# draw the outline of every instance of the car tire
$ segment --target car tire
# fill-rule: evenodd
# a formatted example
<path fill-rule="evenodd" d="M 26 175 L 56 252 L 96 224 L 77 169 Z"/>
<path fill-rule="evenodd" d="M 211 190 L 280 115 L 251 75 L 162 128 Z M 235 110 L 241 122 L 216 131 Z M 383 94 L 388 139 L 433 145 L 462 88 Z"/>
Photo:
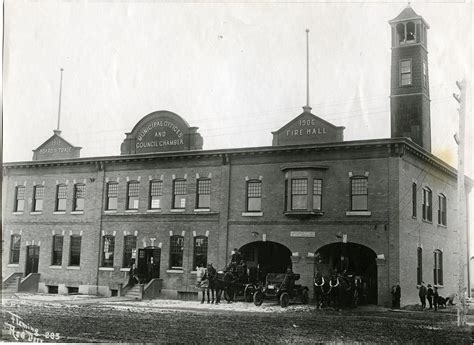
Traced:
<path fill-rule="evenodd" d="M 247 302 L 252 302 L 253 298 L 254 290 L 253 286 L 247 286 L 244 291 L 244 300 Z"/>
<path fill-rule="evenodd" d="M 260 306 L 263 302 L 264 298 L 263 292 L 258 290 L 253 295 L 253 299 L 254 303 L 256 306 Z"/>
<path fill-rule="evenodd" d="M 289 304 L 289 294 L 287 292 L 283 292 L 280 296 L 280 305 L 282 308 L 286 308 Z"/>

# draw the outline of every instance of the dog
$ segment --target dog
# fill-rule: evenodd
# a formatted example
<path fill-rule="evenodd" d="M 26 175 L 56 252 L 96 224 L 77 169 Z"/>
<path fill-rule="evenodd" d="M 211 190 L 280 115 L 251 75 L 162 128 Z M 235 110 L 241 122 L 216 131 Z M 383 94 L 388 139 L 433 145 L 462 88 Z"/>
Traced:
<path fill-rule="evenodd" d="M 438 308 L 439 308 L 443 307 L 445 310 L 447 302 L 449 299 L 450 298 L 445 298 L 441 296 L 439 296 L 437 300 Z"/>

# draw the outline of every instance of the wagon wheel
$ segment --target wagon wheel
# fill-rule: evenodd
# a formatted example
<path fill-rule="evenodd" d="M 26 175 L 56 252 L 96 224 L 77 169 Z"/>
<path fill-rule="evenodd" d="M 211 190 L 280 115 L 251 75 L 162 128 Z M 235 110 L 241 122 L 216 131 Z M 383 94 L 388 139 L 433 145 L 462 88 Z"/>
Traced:
<path fill-rule="evenodd" d="M 244 300 L 247 302 L 251 302 L 253 298 L 253 295 L 254 287 L 250 285 L 249 285 L 245 287 L 244 294 Z"/>
<path fill-rule="evenodd" d="M 263 302 L 264 298 L 262 291 L 258 290 L 253 294 L 253 299 L 254 303 L 256 306 L 260 306 Z"/>
<path fill-rule="evenodd" d="M 287 292 L 283 292 L 280 297 L 280 304 L 282 308 L 286 308 L 289 304 L 289 296 Z"/>
<path fill-rule="evenodd" d="M 301 300 L 302 304 L 307 304 L 309 299 L 308 295 L 308 291 L 307 290 L 303 290 L 301 296 Z"/>

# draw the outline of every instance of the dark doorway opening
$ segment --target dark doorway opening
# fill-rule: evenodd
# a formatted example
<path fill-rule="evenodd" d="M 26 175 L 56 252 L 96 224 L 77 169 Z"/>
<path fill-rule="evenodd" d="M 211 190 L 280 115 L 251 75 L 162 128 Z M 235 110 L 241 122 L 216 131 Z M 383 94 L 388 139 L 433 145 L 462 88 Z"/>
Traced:
<path fill-rule="evenodd" d="M 344 270 L 348 273 L 360 278 L 366 289 L 367 297 L 365 303 L 372 304 L 377 304 L 377 277 L 376 254 L 373 250 L 366 246 L 355 243 L 345 243 L 339 242 L 326 245 L 318 249 L 315 254 L 315 274 L 318 270 L 324 276 L 329 275 L 335 272 L 340 272 Z"/>
<path fill-rule="evenodd" d="M 26 276 L 31 273 L 38 273 L 39 253 L 39 246 L 33 245 L 29 245 L 31 246 L 27 246 L 27 254 L 26 261 L 25 276 Z"/>
<path fill-rule="evenodd" d="M 284 273 L 288 267 L 292 267 L 291 256 L 292 254 L 290 250 L 285 246 L 276 242 L 267 242 L 259 241 L 246 244 L 239 249 L 246 263 L 248 268 L 257 267 L 263 274 L 270 273 Z"/>
<path fill-rule="evenodd" d="M 145 247 L 147 248 L 138 249 L 138 257 L 137 270 L 139 278 L 141 283 L 147 283 L 152 279 L 160 277 L 160 268 L 161 252 L 161 248 L 157 247 Z"/>

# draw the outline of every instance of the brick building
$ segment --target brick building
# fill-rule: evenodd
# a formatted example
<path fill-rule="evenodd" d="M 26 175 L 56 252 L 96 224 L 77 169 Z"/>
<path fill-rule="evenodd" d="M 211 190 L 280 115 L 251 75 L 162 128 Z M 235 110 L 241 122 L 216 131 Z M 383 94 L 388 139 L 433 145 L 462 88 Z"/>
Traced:
<path fill-rule="evenodd" d="M 314 271 L 330 271 L 345 260 L 345 265 L 368 284 L 369 302 L 385 305 L 390 303 L 390 286 L 400 281 L 403 305 L 417 301 L 417 285 L 422 279 L 439 287 L 441 295 L 448 295 L 456 290 L 458 250 L 454 228 L 456 193 L 456 171 L 430 152 L 429 100 L 426 49 L 426 22 L 409 7 L 392 21 L 392 91 L 391 95 L 392 139 L 343 141 L 343 129 L 312 114 L 308 105 L 301 114 L 273 133 L 273 146 L 238 149 L 202 150 L 203 138 L 178 115 L 167 111 L 158 111 L 145 116 L 126 136 L 117 156 L 89 158 L 78 158 L 80 148 L 74 147 L 57 132 L 34 152 L 34 161 L 4 164 L 4 231 L 3 276 L 37 274 L 40 292 L 79 292 L 111 296 L 127 281 L 130 262 L 136 262 L 139 273 L 149 281 L 160 278 L 163 296 L 186 298 L 197 294 L 195 269 L 198 264 L 212 263 L 219 269 L 228 264 L 232 248 L 238 248 L 249 266 L 279 272 L 290 266 L 301 275 L 301 283 L 311 287 Z"/>

